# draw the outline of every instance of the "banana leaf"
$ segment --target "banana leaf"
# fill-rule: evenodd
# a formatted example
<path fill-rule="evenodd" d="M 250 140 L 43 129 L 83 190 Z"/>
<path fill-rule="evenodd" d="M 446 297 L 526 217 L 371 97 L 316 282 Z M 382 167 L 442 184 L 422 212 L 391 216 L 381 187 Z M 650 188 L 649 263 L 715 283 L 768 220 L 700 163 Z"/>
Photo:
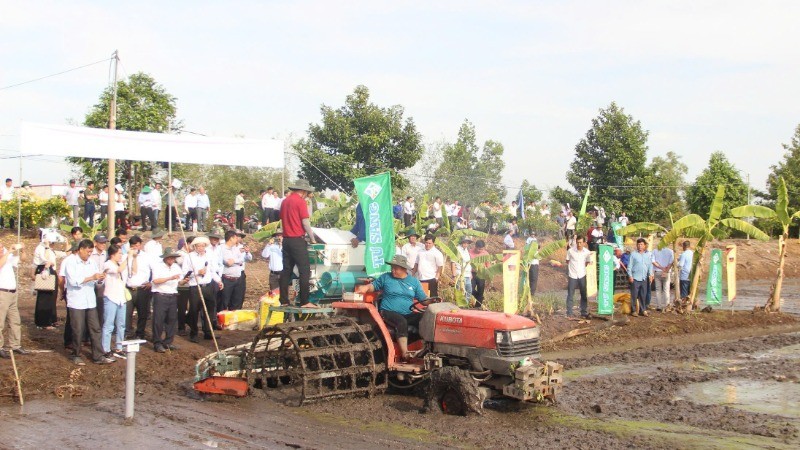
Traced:
<path fill-rule="evenodd" d="M 791 220 L 788 211 L 788 193 L 784 178 L 780 177 L 779 184 L 777 188 L 777 201 L 775 211 L 782 225 L 786 228 L 790 224 Z"/>
<path fill-rule="evenodd" d="M 720 224 L 731 229 L 745 233 L 754 238 L 760 240 L 765 241 L 769 240 L 769 236 L 758 228 L 740 219 L 732 218 L 727 218 L 720 221 Z"/>
<path fill-rule="evenodd" d="M 724 200 L 725 189 L 724 185 L 719 185 L 714 199 L 711 205 L 709 213 L 708 221 L 709 228 L 714 228 L 719 220 L 722 212 Z"/>
<path fill-rule="evenodd" d="M 260 242 L 262 242 L 274 236 L 281 223 L 280 221 L 275 221 L 277 222 L 272 222 L 266 225 L 251 235 L 252 238 Z"/>
<path fill-rule="evenodd" d="M 451 235 L 451 239 L 454 239 L 459 242 L 461 238 L 467 236 L 481 238 L 485 238 L 489 235 L 485 232 L 472 229 L 462 229 L 454 231 Z"/>
<path fill-rule="evenodd" d="M 731 210 L 731 215 L 736 218 L 752 217 L 759 218 L 773 218 L 777 217 L 776 211 L 764 206 L 758 205 L 744 205 Z"/>
<path fill-rule="evenodd" d="M 643 232 L 648 232 L 663 231 L 666 229 L 659 224 L 647 222 L 638 222 L 629 225 L 619 230 L 619 234 L 623 236 L 634 235 L 639 234 Z"/>

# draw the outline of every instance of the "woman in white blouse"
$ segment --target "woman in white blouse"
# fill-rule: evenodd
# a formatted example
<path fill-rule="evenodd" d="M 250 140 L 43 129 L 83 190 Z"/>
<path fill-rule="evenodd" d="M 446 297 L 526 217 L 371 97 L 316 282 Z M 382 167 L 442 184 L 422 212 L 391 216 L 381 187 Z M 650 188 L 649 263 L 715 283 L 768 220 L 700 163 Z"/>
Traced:
<path fill-rule="evenodd" d="M 124 356 L 121 342 L 125 339 L 126 303 L 125 285 L 127 280 L 127 258 L 123 258 L 120 247 L 113 245 L 108 248 L 108 258 L 104 265 L 103 269 L 106 276 L 104 284 L 104 315 L 102 329 L 102 347 L 105 357 Z M 116 351 L 111 354 L 111 334 L 116 326 Z"/>
<path fill-rule="evenodd" d="M 34 272 L 34 280 L 39 277 L 38 284 L 41 289 L 36 289 L 36 301 L 34 318 L 36 327 L 47 329 L 54 329 L 57 322 L 57 316 L 56 297 L 57 287 L 56 264 L 58 256 L 63 256 L 63 252 L 58 252 L 52 248 L 52 244 L 58 241 L 58 236 L 54 233 L 46 233 L 37 247 L 34 252 L 33 263 L 35 267 Z"/>

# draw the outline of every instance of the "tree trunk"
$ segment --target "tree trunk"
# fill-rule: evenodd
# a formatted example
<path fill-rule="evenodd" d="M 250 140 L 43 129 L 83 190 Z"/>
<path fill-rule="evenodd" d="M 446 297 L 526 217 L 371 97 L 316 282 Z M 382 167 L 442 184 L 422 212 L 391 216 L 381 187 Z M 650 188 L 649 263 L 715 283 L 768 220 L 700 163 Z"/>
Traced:
<path fill-rule="evenodd" d="M 704 252 L 704 246 L 695 250 L 700 252 L 698 262 L 695 268 L 695 272 L 693 277 L 689 300 L 689 306 L 688 311 L 690 311 L 697 306 L 697 292 L 699 284 L 702 267 Z"/>
<path fill-rule="evenodd" d="M 784 267 L 786 251 L 786 242 L 788 239 L 788 231 L 779 237 L 779 262 L 776 280 L 772 287 L 770 297 L 765 307 L 765 311 L 768 312 L 772 311 L 779 312 L 781 307 L 781 294 L 784 275 Z"/>
<path fill-rule="evenodd" d="M 673 253 L 673 265 L 672 265 L 674 289 L 673 291 L 675 295 L 675 303 L 679 303 L 681 299 L 680 296 L 680 271 L 677 266 L 677 260 L 676 256 L 677 254 L 676 250 L 677 246 L 677 240 L 675 240 L 672 245 Z"/>

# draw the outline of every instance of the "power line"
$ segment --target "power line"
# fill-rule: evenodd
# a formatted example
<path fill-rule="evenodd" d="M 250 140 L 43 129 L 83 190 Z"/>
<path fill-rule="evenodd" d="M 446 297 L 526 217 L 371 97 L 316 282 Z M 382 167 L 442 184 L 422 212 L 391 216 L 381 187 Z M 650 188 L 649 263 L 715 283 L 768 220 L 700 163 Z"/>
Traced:
<path fill-rule="evenodd" d="M 64 74 L 81 69 L 88 67 L 108 61 L 113 58 L 107 58 L 102 60 L 80 66 L 59 72 L 34 79 L 10 85 L 6 86 L 0 87 L 0 91 L 9 89 L 49 78 Z"/>

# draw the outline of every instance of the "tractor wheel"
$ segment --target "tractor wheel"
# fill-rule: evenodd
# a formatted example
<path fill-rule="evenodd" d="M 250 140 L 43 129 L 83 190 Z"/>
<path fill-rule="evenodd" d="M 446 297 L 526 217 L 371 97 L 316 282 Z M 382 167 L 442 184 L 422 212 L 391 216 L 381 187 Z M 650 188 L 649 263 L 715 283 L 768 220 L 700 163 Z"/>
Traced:
<path fill-rule="evenodd" d="M 482 414 L 483 406 L 483 399 L 478 388 L 478 384 L 467 371 L 456 367 L 446 367 L 431 372 L 431 379 L 426 400 L 426 407 L 428 411 L 440 412 L 451 415 L 460 415 L 464 416 L 470 413 Z"/>

